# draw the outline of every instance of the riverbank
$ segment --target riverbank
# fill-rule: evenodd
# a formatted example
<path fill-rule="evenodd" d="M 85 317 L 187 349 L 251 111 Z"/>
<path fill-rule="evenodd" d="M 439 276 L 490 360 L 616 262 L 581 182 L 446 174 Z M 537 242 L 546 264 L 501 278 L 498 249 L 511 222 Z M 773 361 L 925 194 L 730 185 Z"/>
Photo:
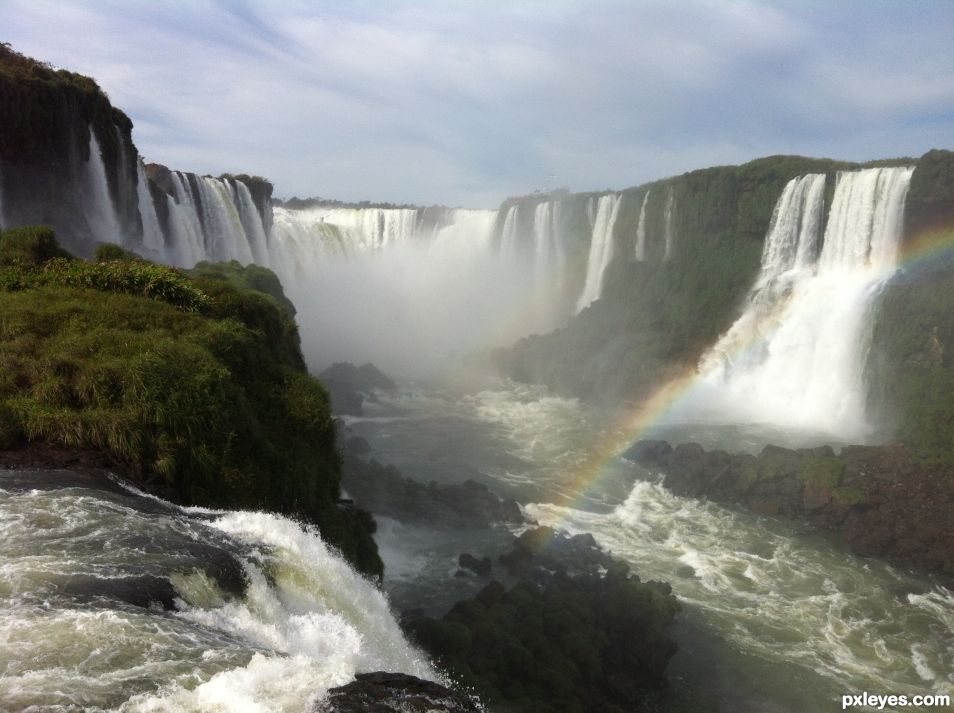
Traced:
<path fill-rule="evenodd" d="M 665 474 L 664 485 L 675 494 L 739 505 L 761 514 L 805 521 L 820 531 L 830 533 L 854 553 L 867 557 L 878 557 L 908 568 L 926 571 L 954 582 L 954 482 L 943 468 L 919 461 L 903 446 L 849 446 L 837 453 L 830 447 L 796 450 L 767 445 L 759 454 L 730 454 L 721 450 L 707 451 L 697 443 L 684 443 L 673 448 L 668 442 L 641 440 L 625 454 L 634 461 Z"/>

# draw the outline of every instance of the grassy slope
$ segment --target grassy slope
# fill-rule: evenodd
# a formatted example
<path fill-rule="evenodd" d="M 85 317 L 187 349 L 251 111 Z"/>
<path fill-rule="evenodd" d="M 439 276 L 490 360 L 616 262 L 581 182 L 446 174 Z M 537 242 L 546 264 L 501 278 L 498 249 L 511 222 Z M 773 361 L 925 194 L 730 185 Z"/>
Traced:
<path fill-rule="evenodd" d="M 292 312 L 274 275 L 260 267 L 243 268 L 236 264 L 199 266 L 193 275 L 134 259 L 109 248 L 99 254 L 106 261 L 91 263 L 61 257 L 48 228 L 21 228 L 0 234 L 0 448 L 28 441 L 101 450 L 140 475 L 142 482 L 172 489 L 180 501 L 191 504 L 266 509 L 296 516 L 317 524 L 325 537 L 364 571 L 377 574 L 382 569 L 371 534 L 374 525 L 366 514 L 338 508 L 340 468 L 327 392 L 305 369 Z"/>

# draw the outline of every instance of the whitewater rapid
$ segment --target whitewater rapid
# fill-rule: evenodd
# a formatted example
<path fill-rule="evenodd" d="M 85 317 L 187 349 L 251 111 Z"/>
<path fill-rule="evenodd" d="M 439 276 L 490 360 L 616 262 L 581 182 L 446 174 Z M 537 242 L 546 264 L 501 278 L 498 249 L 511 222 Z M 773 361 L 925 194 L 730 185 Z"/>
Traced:
<path fill-rule="evenodd" d="M 62 471 L 0 472 L 0 709 L 25 710 L 32 706 L 93 711 L 302 711 L 332 687 L 350 682 L 358 671 L 393 670 L 436 680 L 428 661 L 405 640 L 382 592 L 357 573 L 310 528 L 273 514 L 183 509 Z M 171 584 L 176 609 L 165 612 L 159 603 L 129 602 L 130 593 L 155 592 L 160 599 Z M 233 591 L 237 575 L 245 592 Z"/>
<path fill-rule="evenodd" d="M 669 581 L 684 607 L 675 633 L 681 648 L 670 668 L 673 710 L 802 711 L 834 709 L 844 692 L 865 690 L 883 693 L 954 693 L 954 594 L 934 580 L 851 554 L 799 525 L 674 495 L 660 485 L 660 476 L 620 457 L 617 449 L 597 452 L 599 469 L 588 468 L 600 443 L 628 443 L 612 414 L 591 411 L 575 399 L 557 397 L 540 388 L 498 381 L 481 390 L 459 393 L 414 386 L 376 403 L 364 417 L 348 419 L 350 431 L 369 440 L 373 456 L 422 481 L 458 482 L 465 477 L 479 479 L 500 494 L 520 499 L 530 520 L 574 533 L 591 532 L 603 547 L 630 564 L 642 578 Z M 490 533 L 470 539 L 456 532 L 447 548 L 435 544 L 435 533 L 388 521 L 381 534 L 386 565 L 401 572 L 385 586 L 408 607 L 419 597 L 435 609 L 474 593 L 479 584 L 452 578 L 459 551 L 493 557 L 502 547 Z M 731 450 L 756 450 L 779 439 L 777 431 L 738 426 L 697 429 L 683 425 L 676 429 L 659 426 L 647 435 L 680 441 L 697 440 Z M 789 446 L 815 445 L 790 434 Z M 453 592 L 441 599 L 440 588 L 452 579 Z M 587 475 L 582 494 L 580 474 Z"/>

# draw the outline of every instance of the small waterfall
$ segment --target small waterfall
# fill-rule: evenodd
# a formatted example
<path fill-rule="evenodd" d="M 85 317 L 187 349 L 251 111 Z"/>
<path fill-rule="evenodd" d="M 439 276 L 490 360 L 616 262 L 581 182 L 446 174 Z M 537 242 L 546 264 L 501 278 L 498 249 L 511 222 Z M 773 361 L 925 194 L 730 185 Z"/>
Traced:
<path fill-rule="evenodd" d="M 511 257 L 515 255 L 517 248 L 517 220 L 519 209 L 519 204 L 514 204 L 507 209 L 502 229 L 501 238 L 501 254 L 505 256 Z"/>
<path fill-rule="evenodd" d="M 594 219 L 584 287 L 576 306 L 577 314 L 601 296 L 605 271 L 613 258 L 613 233 L 620 206 L 620 196 L 616 194 L 610 194 L 599 197 Z"/>
<path fill-rule="evenodd" d="M 255 262 L 260 265 L 268 265 L 268 257 L 267 232 L 262 218 L 257 209 L 248 186 L 240 181 L 232 180 L 228 182 L 231 187 L 233 203 L 237 208 L 242 227 Z"/>
<path fill-rule="evenodd" d="M 91 237 L 94 242 L 109 242 L 119 244 L 123 243 L 123 235 L 107 183 L 106 170 L 99 143 L 95 135 L 95 131 L 90 126 L 89 158 L 84 167 L 82 181 L 85 203 L 84 207 Z"/>
<path fill-rule="evenodd" d="M 163 233 L 159 221 L 148 185 L 142 160 L 137 161 L 137 193 L 138 207 L 142 230 L 142 245 L 150 258 L 162 261 L 168 261 Z"/>
<path fill-rule="evenodd" d="M 646 212 L 647 204 L 652 190 L 647 190 L 642 201 L 637 225 L 635 251 L 635 259 L 638 261 L 646 261 Z"/>
<path fill-rule="evenodd" d="M 171 242 L 174 248 L 171 262 L 180 266 L 190 267 L 207 257 L 202 224 L 200 220 L 200 212 L 195 203 L 191 188 L 180 172 L 170 172 L 173 192 L 168 201 Z"/>
<path fill-rule="evenodd" d="M 223 180 L 206 177 L 201 177 L 195 182 L 201 196 L 200 201 L 203 213 L 201 222 L 204 228 L 206 251 L 210 260 L 219 261 L 237 260 L 243 264 L 254 263 L 254 257 L 237 207 L 233 199 L 231 186 Z"/>
<path fill-rule="evenodd" d="M 672 260 L 673 252 L 674 230 L 674 206 L 675 202 L 674 191 L 670 186 L 664 214 L 664 261 Z"/>
<path fill-rule="evenodd" d="M 267 267 L 270 263 L 268 240 L 265 225 L 247 186 L 240 181 L 228 178 L 201 177 L 173 171 L 169 174 L 172 190 L 167 202 L 169 221 L 169 248 L 163 248 L 163 260 L 188 268 L 200 261 L 225 261 L 236 260 L 243 264 L 256 263 Z"/>
<path fill-rule="evenodd" d="M 865 416 L 865 393 L 861 373 L 868 342 L 868 319 L 872 300 L 895 265 L 904 203 L 913 169 L 902 167 L 839 172 L 820 255 L 816 249 L 823 208 L 824 176 L 811 174 L 790 181 L 779 198 L 766 240 L 761 270 L 744 313 L 700 362 L 704 383 L 696 416 L 704 419 L 762 422 L 823 432 L 862 441 L 873 432 Z"/>

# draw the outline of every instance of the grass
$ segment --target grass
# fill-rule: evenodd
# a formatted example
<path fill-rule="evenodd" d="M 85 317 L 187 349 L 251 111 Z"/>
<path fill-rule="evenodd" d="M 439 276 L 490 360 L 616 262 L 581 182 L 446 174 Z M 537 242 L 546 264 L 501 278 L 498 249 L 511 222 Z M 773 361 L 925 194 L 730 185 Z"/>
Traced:
<path fill-rule="evenodd" d="M 305 371 L 292 309 L 275 275 L 261 268 L 203 265 L 192 274 L 154 264 L 110 248 L 98 250 L 99 263 L 65 258 L 47 227 L 16 229 L 0 234 L 0 447 L 30 441 L 102 451 L 148 482 L 172 489 L 183 503 L 219 507 L 266 509 L 316 522 L 325 537 L 365 572 L 381 574 L 381 563 L 372 539 L 373 524 L 368 516 L 338 508 L 340 472 L 334 425 L 325 388 Z"/>

